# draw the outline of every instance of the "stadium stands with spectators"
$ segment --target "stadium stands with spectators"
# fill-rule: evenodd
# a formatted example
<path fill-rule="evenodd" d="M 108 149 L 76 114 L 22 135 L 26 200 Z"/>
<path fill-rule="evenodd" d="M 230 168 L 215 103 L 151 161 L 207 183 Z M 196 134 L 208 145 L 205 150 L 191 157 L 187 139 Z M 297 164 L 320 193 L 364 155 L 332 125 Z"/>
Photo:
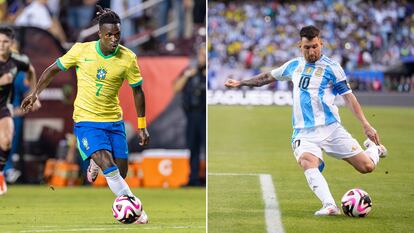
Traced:
<path fill-rule="evenodd" d="M 404 63 L 403 59 L 414 54 L 414 3 L 407 1 L 327 1 L 302 1 L 298 2 L 282 1 L 217 1 L 209 2 L 209 89 L 216 89 L 225 88 L 222 84 L 230 75 L 236 78 L 248 77 L 266 69 L 280 65 L 289 59 L 300 55 L 300 51 L 297 47 L 299 27 L 311 24 L 321 28 L 324 45 L 323 53 L 340 63 L 347 73 L 355 89 L 365 91 L 387 91 L 410 92 L 413 81 L 412 76 L 413 71 L 384 75 L 384 71 L 389 70 L 393 66 Z M 286 89 L 285 85 L 277 86 L 263 87 L 265 89 Z"/>

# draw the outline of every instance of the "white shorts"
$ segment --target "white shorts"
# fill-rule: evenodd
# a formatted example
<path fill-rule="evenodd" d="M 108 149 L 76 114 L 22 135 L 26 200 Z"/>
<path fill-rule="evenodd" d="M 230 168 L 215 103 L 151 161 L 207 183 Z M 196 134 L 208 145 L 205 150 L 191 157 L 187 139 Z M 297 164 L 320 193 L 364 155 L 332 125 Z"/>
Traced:
<path fill-rule="evenodd" d="M 308 152 L 316 156 L 323 161 L 323 157 L 322 150 L 327 154 L 337 159 L 342 159 L 351 157 L 363 152 L 362 148 L 359 144 L 346 130 L 340 123 L 336 122 L 329 125 L 323 126 L 319 126 L 314 128 L 308 129 L 304 129 L 296 130 L 292 139 L 292 147 L 296 160 L 300 160 L 299 159 L 303 153 Z"/>

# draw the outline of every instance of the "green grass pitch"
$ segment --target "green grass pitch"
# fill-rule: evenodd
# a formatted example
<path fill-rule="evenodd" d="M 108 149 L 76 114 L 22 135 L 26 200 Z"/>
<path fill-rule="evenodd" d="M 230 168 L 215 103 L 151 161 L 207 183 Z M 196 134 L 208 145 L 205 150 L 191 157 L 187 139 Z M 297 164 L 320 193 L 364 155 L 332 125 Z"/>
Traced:
<path fill-rule="evenodd" d="M 71 188 L 55 188 L 55 191 L 44 185 L 34 186 L 20 185 L 10 186 L 7 194 L 0 197 L 0 233 L 76 232 L 125 232 L 178 233 L 206 233 L 206 189 L 202 188 L 170 189 L 145 189 L 139 188 L 131 190 L 142 200 L 144 207 L 150 218 L 150 224 L 144 225 L 128 224 L 122 224 L 116 221 L 112 215 L 111 207 L 115 197 L 108 188 L 77 187 Z"/>
<path fill-rule="evenodd" d="M 370 194 L 373 201 L 373 209 L 366 218 L 351 218 L 343 215 L 331 217 L 313 217 L 314 211 L 320 208 L 320 202 L 309 189 L 302 171 L 297 164 L 290 147 L 291 129 L 291 107 L 281 107 L 269 106 L 263 107 L 241 106 L 209 106 L 208 115 L 208 173 L 267 173 L 272 175 L 280 207 L 282 221 L 285 232 L 292 233 L 333 233 L 357 232 L 372 233 L 397 233 L 414 232 L 414 108 L 363 107 L 369 121 L 379 132 L 383 144 L 387 146 L 389 156 L 381 160 L 374 173 L 362 175 L 344 161 L 337 160 L 324 155 L 326 166 L 323 173 L 329 184 L 332 193 L 338 205 L 343 194 L 348 190 L 355 187 L 362 188 Z M 259 178 L 252 176 L 208 176 L 208 233 L 265 232 L 264 205 L 261 194 Z M 340 108 L 343 125 L 361 144 L 365 138 L 360 124 L 348 109 Z"/>

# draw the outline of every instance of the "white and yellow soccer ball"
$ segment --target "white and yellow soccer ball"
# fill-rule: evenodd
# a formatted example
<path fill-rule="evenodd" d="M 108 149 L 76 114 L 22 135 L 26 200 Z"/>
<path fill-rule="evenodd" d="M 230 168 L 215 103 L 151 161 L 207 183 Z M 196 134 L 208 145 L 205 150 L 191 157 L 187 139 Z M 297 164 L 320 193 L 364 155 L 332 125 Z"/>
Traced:
<path fill-rule="evenodd" d="M 371 198 L 368 193 L 363 190 L 358 188 L 354 188 L 346 192 L 343 196 L 341 202 L 342 209 L 345 215 L 352 217 L 365 217 L 371 211 L 372 207 L 372 202 Z"/>
<path fill-rule="evenodd" d="M 112 207 L 112 211 L 115 218 L 117 220 L 122 223 L 126 224 L 130 224 L 136 222 L 141 215 L 142 211 L 142 204 L 138 197 L 133 196 L 121 195 L 115 199 Z"/>

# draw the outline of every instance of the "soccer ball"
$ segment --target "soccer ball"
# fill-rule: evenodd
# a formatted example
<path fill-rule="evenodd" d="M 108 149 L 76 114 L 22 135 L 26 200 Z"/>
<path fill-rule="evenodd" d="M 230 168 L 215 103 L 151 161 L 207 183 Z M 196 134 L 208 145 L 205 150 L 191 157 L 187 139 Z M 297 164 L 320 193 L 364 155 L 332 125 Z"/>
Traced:
<path fill-rule="evenodd" d="M 120 195 L 122 196 L 117 197 L 114 202 L 112 207 L 112 211 L 115 218 L 117 220 L 122 223 L 126 224 L 130 224 L 136 222 L 141 215 L 142 211 L 142 204 L 140 200 L 136 197 L 134 196 Z"/>
<path fill-rule="evenodd" d="M 352 217 L 364 217 L 371 211 L 372 205 L 372 201 L 368 193 L 361 189 L 356 188 L 350 190 L 346 192 L 342 198 L 341 203 L 342 209 L 345 215 Z"/>

